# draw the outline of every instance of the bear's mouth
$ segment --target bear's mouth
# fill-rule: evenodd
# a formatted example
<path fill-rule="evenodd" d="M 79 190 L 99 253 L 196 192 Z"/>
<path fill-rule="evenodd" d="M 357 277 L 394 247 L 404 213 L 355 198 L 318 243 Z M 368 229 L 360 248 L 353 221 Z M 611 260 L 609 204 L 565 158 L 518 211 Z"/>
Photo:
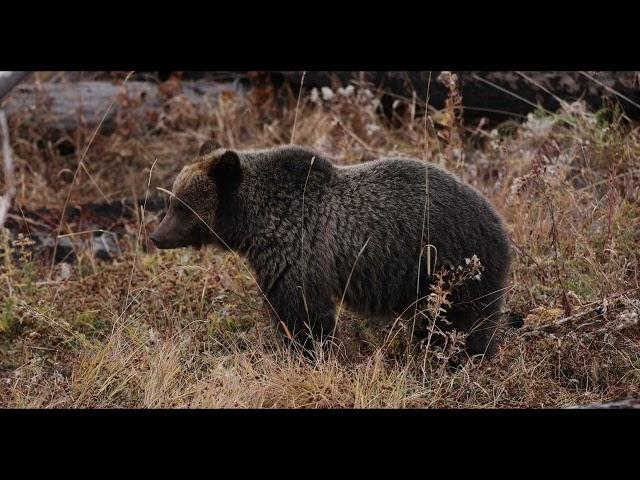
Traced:
<path fill-rule="evenodd" d="M 192 233 L 193 234 L 191 238 L 190 245 L 193 248 L 197 250 L 201 250 L 203 246 L 207 243 L 206 241 L 207 237 L 205 232 L 199 229 Z"/>

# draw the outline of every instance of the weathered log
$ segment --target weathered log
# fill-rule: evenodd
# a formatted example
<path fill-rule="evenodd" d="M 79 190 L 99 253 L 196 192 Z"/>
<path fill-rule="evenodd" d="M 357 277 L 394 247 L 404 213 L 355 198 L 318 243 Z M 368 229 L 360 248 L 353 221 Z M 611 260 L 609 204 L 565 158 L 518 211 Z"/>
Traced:
<path fill-rule="evenodd" d="M 481 117 L 499 121 L 525 116 L 539 106 L 554 113 L 561 105 L 561 101 L 569 103 L 582 99 L 594 112 L 606 105 L 604 98 L 617 99 L 625 114 L 633 120 L 640 120 L 640 72 L 624 71 L 592 72 L 575 72 L 555 71 L 541 72 L 529 71 L 525 72 L 505 71 L 486 72 L 474 71 L 454 71 L 459 81 L 464 119 L 475 120 Z M 449 93 L 447 86 L 438 80 L 441 71 L 383 72 L 372 71 L 364 72 L 348 72 L 342 71 L 330 72 L 308 71 L 305 76 L 303 88 L 307 89 L 338 85 L 342 86 L 352 82 L 363 82 L 385 93 L 382 100 L 385 113 L 390 114 L 395 100 L 404 99 L 411 103 L 415 91 L 418 107 L 424 103 L 429 89 L 429 105 L 437 109 L 443 109 Z M 268 72 L 275 84 L 289 83 L 295 92 L 300 86 L 303 71 L 284 71 L 280 72 Z"/>
<path fill-rule="evenodd" d="M 104 120 L 101 132 L 108 133 L 114 129 L 117 119 L 125 117 L 141 125 L 155 126 L 166 105 L 167 100 L 181 98 L 193 105 L 196 110 L 202 111 L 216 102 L 220 95 L 242 95 L 243 91 L 240 83 L 184 82 L 170 86 L 138 81 L 129 81 L 124 86 L 104 81 L 81 81 L 69 83 L 45 83 L 41 85 L 25 84 L 17 86 L 4 103 L 4 110 L 11 115 L 19 115 L 23 123 L 41 125 L 67 132 L 82 126 L 92 128 L 98 125 L 111 102 L 117 100 Z"/>

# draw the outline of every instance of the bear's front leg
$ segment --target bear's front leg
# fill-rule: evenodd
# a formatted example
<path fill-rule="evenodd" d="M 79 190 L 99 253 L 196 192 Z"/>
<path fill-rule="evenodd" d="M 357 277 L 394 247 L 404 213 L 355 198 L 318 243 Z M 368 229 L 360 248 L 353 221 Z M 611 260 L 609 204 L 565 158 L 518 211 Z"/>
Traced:
<path fill-rule="evenodd" d="M 336 325 L 335 312 L 335 304 L 331 295 L 314 285 L 305 284 L 303 289 L 303 282 L 295 281 L 294 275 L 287 275 L 278 282 L 267 295 L 271 314 L 276 324 L 278 331 L 289 340 L 302 347 L 307 354 L 314 353 L 317 341 L 325 351 L 330 347 Z"/>

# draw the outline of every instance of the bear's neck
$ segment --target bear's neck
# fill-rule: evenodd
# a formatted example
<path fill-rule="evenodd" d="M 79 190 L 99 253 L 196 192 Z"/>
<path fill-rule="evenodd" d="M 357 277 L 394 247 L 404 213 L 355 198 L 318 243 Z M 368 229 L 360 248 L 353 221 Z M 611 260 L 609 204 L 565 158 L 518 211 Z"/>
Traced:
<path fill-rule="evenodd" d="M 303 209 L 305 218 L 304 226 L 305 230 L 313 230 L 314 224 L 312 212 L 317 210 L 319 205 L 323 203 L 323 189 L 317 185 L 328 183 L 326 168 L 319 161 L 312 172 L 307 168 L 298 170 L 259 158 L 244 157 L 243 162 L 243 178 L 237 191 L 227 195 L 219 201 L 220 206 L 216 215 L 216 231 L 230 248 L 247 258 L 251 264 L 265 263 L 265 257 L 276 252 L 280 255 L 295 255 L 300 247 L 298 241 L 291 238 L 301 238 L 302 220 Z"/>

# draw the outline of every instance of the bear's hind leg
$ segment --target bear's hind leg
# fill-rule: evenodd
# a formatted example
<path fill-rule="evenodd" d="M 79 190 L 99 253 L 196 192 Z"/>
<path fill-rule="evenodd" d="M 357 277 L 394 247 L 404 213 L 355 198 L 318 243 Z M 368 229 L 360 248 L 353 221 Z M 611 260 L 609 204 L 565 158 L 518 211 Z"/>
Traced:
<path fill-rule="evenodd" d="M 486 358 L 492 358 L 497 352 L 499 341 L 499 329 L 501 314 L 498 308 L 493 310 L 451 310 L 450 317 L 453 323 L 452 327 L 463 332 L 467 333 L 465 344 L 465 349 L 469 356 L 482 354 Z"/>

